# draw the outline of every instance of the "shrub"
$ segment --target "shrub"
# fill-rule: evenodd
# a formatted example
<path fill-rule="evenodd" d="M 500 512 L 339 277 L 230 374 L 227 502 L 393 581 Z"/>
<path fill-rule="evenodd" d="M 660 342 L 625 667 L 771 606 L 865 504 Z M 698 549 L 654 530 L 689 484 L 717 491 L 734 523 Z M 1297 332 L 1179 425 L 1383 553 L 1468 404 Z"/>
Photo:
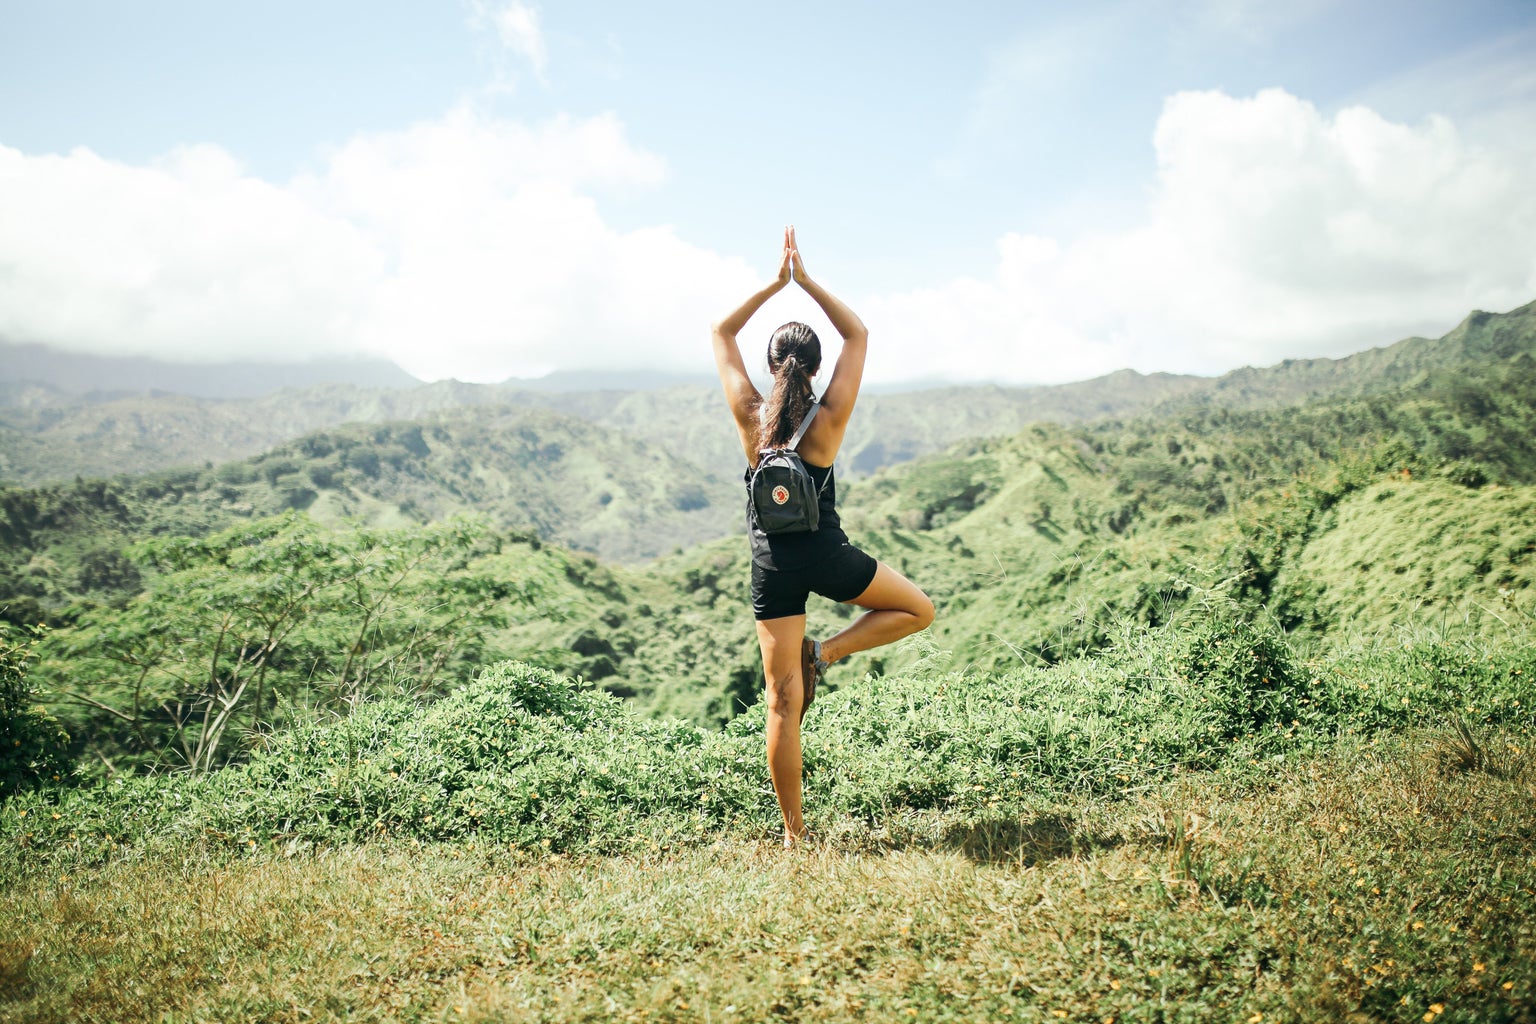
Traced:
<path fill-rule="evenodd" d="M 1268 625 L 1241 617 L 1234 608 L 1206 608 L 1197 610 L 1194 623 L 1185 622 L 1172 633 L 1172 668 L 1176 675 L 1197 684 L 1221 721 L 1223 737 L 1230 738 L 1272 727 L 1284 727 L 1296 720 L 1299 708 L 1298 670 L 1291 650 L 1279 633 Z"/>
<path fill-rule="evenodd" d="M 248 763 L 209 779 L 223 796 L 209 802 L 210 826 L 219 832 L 329 842 L 387 834 L 437 841 L 476 834 L 501 842 L 558 849 L 618 847 L 635 835 L 682 833 L 698 808 L 704 763 L 715 764 L 714 779 L 723 779 L 718 752 L 703 758 L 704 748 L 720 738 L 684 723 L 639 719 L 622 701 L 541 669 L 509 661 L 486 670 L 472 683 L 427 706 L 397 697 L 365 704 L 343 719 L 301 725 L 277 736 Z M 755 771 L 734 771 L 732 803 L 757 803 L 744 780 L 763 773 L 754 760 Z"/>
<path fill-rule="evenodd" d="M 1378 645 L 1351 651 L 1315 668 L 1312 684 L 1319 713 L 1335 730 L 1368 733 L 1432 722 L 1464 721 L 1482 725 L 1536 729 L 1536 646 L 1523 639 L 1481 640 L 1430 638 L 1390 646 Z"/>
<path fill-rule="evenodd" d="M 1518 642 L 1485 648 L 1437 643 L 1361 651 L 1325 664 L 1299 663 L 1267 627 L 1203 606 L 1182 616 L 1178 627 L 1129 629 L 1104 656 L 1000 674 L 944 673 L 849 681 L 817 700 L 804 733 L 805 795 L 812 827 L 864 829 L 877 836 L 906 816 L 958 825 L 1020 817 L 1073 793 L 1127 795 L 1194 769 L 1266 775 L 1276 761 L 1324 748 L 1345 732 L 1365 736 L 1411 724 L 1443 725 L 1448 716 L 1527 735 L 1536 727 L 1536 649 Z M 775 833 L 779 815 L 764 761 L 765 709 L 758 704 L 720 731 L 638 717 L 626 703 L 577 681 L 517 662 L 502 662 L 431 704 L 398 696 L 357 703 L 347 715 L 303 722 L 269 737 L 249 761 L 213 772 L 118 780 L 92 790 L 56 789 L 21 795 L 0 819 L 0 854 L 7 858 L 47 855 L 99 858 L 121 843 L 179 842 L 192 835 L 242 847 L 254 843 L 341 844 L 377 836 L 422 841 L 484 840 L 533 849 L 603 852 Z"/>
<path fill-rule="evenodd" d="M 247 462 L 230 462 L 219 467 L 215 471 L 215 478 L 225 484 L 238 486 L 251 483 L 257 479 L 258 473 L 256 468 Z"/>
<path fill-rule="evenodd" d="M 69 738 L 62 726 L 37 702 L 38 692 L 27 681 L 27 668 L 36 641 L 35 637 L 18 641 L 0 631 L 0 799 L 8 798 L 17 792 L 60 779 L 67 773 L 69 765 L 67 750 Z"/>
<path fill-rule="evenodd" d="M 58 630 L 48 645 L 58 656 L 39 665 L 51 688 L 93 710 L 92 749 L 124 766 L 151 766 L 167 759 L 204 771 L 244 754 L 244 739 L 272 725 L 279 696 L 327 710 L 404 682 L 420 688 L 472 678 L 468 663 L 491 629 L 504 624 L 511 605 L 531 601 L 538 587 L 530 581 L 505 579 L 480 558 L 490 542 L 485 522 L 462 520 L 411 530 L 334 529 L 293 515 L 248 523 L 208 537 L 148 539 L 133 550 L 154 569 L 148 592 L 122 607 L 84 609 L 72 626 Z"/>

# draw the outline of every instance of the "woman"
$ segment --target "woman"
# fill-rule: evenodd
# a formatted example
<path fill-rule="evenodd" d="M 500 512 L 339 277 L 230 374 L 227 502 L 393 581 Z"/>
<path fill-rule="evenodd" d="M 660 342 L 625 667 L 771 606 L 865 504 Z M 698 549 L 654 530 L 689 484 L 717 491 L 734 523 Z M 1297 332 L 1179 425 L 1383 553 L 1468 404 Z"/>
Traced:
<path fill-rule="evenodd" d="M 761 450 L 788 444 L 813 404 L 812 379 L 820 367 L 820 341 L 808 325 L 789 322 L 774 332 L 768 346 L 768 365 L 775 382 L 766 400 L 750 381 L 737 341 L 738 332 L 767 300 L 794 280 L 815 300 L 842 338 L 842 350 L 817 412 L 796 449 L 820 491 L 820 528 L 813 532 L 767 536 L 748 523 L 753 556 L 751 584 L 752 602 L 767 684 L 767 759 L 785 824 L 785 847 L 792 846 L 806 834 L 802 811 L 800 726 L 822 671 L 848 655 L 895 641 L 929 626 L 935 611 L 929 598 L 908 579 L 850 544 L 836 517 L 833 467 L 861 386 L 868 332 L 857 315 L 806 275 L 791 227 L 786 229 L 778 277 L 713 326 L 714 357 L 749 467 L 755 467 Z M 812 592 L 868 610 L 842 631 L 820 642 L 805 637 L 807 595 Z"/>

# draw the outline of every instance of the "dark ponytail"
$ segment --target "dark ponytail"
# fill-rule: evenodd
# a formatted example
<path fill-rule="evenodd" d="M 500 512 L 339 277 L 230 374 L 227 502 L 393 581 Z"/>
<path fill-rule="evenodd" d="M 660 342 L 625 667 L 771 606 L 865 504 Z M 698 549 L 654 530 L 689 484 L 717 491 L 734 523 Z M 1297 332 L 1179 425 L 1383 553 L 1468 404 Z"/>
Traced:
<path fill-rule="evenodd" d="M 769 341 L 767 353 L 768 367 L 774 377 L 774 384 L 764 407 L 760 430 L 759 448 L 765 449 L 784 446 L 788 443 L 815 400 L 812 390 L 812 379 L 820 368 L 821 351 L 818 337 L 810 327 L 802 323 L 792 322 L 777 328 Z"/>

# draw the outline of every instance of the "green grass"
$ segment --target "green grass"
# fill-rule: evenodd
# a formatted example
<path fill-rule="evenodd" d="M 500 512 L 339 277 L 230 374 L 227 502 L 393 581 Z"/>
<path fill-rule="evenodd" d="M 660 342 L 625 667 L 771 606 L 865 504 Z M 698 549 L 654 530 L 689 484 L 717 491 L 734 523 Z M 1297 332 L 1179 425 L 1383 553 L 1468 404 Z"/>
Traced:
<path fill-rule="evenodd" d="M 159 851 L 121 851 L 94 865 L 35 865 L 7 879 L 0 953 L 0 1021 L 250 1020 L 813 1021 L 963 1020 L 1530 1021 L 1536 992 L 1536 862 L 1536 774 L 1528 749 L 1513 753 L 1509 735 L 1481 737 L 1497 759 L 1472 770 L 1448 753 L 1451 734 L 1422 731 L 1383 742 L 1350 743 L 1260 781 L 1185 774 L 1130 798 L 1047 799 L 1009 819 L 967 828 L 899 815 L 883 832 L 832 830 L 798 853 L 742 838 L 614 855 L 548 856 L 487 841 L 347 843 L 305 854 L 275 842 L 245 853 L 199 842 Z"/>
<path fill-rule="evenodd" d="M 0 1020 L 958 1020 L 1531 1021 L 1536 974 L 1536 647 L 1523 637 L 1372 642 L 1318 660 L 1298 656 L 1272 628 L 1215 599 L 1190 605 L 1168 628 L 1126 628 L 1099 657 L 1001 673 L 949 672 L 931 648 L 904 676 L 844 680 L 806 719 L 806 798 L 814 842 L 792 854 L 776 848 L 777 814 L 764 767 L 761 708 L 718 731 L 643 718 L 613 696 L 528 665 L 506 662 L 435 702 L 390 697 L 271 735 L 247 763 L 200 775 L 147 776 L 14 795 L 0 810 Z"/>
<path fill-rule="evenodd" d="M 1341 502 L 1328 526 L 1301 554 L 1290 577 L 1313 589 L 1312 604 L 1318 617 L 1329 623 L 1402 621 L 1416 608 L 1430 608 L 1453 620 L 1481 614 L 1492 618 L 1519 619 L 1519 596 L 1529 594 L 1536 568 L 1536 487 L 1494 487 L 1472 490 L 1440 481 L 1412 483 L 1399 479 L 1371 486 Z"/>

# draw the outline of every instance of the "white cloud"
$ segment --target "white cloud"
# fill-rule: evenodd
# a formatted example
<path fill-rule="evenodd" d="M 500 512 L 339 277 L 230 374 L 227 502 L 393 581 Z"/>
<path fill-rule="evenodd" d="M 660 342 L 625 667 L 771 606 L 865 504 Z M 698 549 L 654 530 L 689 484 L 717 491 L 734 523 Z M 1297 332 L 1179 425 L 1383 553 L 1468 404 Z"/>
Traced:
<path fill-rule="evenodd" d="M 537 10 L 513 1 L 497 15 L 496 24 L 503 43 L 515 52 L 520 54 L 528 60 L 540 78 L 544 76 L 548 61 L 546 45 L 539 27 Z"/>
<path fill-rule="evenodd" d="M 688 243 L 665 224 L 620 231 L 605 218 L 600 199 L 665 183 L 666 163 L 630 143 L 612 115 L 521 124 L 464 108 L 400 131 L 361 136 L 322 156 L 316 172 L 279 185 L 256 179 L 219 147 L 186 147 L 141 167 L 103 159 L 87 150 L 36 157 L 0 146 L 0 337 L 99 352 L 154 354 L 182 359 L 285 358 L 353 353 L 385 355 L 420 376 L 488 380 L 561 368 L 656 368 L 709 372 L 705 325 L 759 285 L 772 270 L 772 238 L 755 267 Z M 1212 91 L 1171 96 L 1155 129 L 1158 172 L 1143 221 L 1132 230 L 1070 238 L 1004 233 L 992 273 L 910 292 L 850 298 L 873 332 L 870 380 L 994 379 L 1020 382 L 1075 380 L 1123 367 L 1212 373 L 1293 356 L 1338 355 L 1414 333 L 1442 332 L 1472 308 L 1507 309 L 1536 297 L 1536 197 L 1530 156 L 1469 141 L 1444 117 L 1401 125 L 1359 106 L 1328 116 L 1278 89 L 1239 99 Z M 760 316 L 761 335 L 792 317 L 829 329 L 804 296 L 791 291 Z M 801 225 L 809 266 L 837 288 L 838 269 L 818 264 L 816 225 Z"/>
<path fill-rule="evenodd" d="M 489 27 L 493 29 L 500 44 L 510 52 L 526 60 L 540 81 L 545 81 L 548 64 L 548 47 L 540 25 L 538 8 L 515 0 L 511 0 L 499 5 L 483 0 L 472 0 L 470 23 L 479 28 Z"/>
<path fill-rule="evenodd" d="M 1155 133 L 1159 173 L 1145 222 L 1132 231 L 1063 242 L 1013 234 L 1001 238 L 996 272 L 986 280 L 961 280 L 936 289 L 870 300 L 870 318 L 883 325 L 903 370 L 890 376 L 1060 381 L 1126 367 L 1217 373 L 1241 364 L 1267 364 L 1289 356 L 1339 355 L 1416 332 L 1445 330 L 1471 308 L 1506 309 L 1536 298 L 1536 195 L 1526 186 L 1536 171 L 1527 156 L 1468 144 L 1447 119 L 1435 117 L 1417 125 L 1396 124 L 1358 106 L 1327 118 L 1309 104 L 1278 89 L 1243 100 L 1216 92 L 1182 93 L 1167 100 Z"/>
<path fill-rule="evenodd" d="M 97 353 L 148 354 L 198 361 L 257 354 L 274 359 L 353 348 L 364 294 L 381 271 L 384 254 L 356 227 L 316 209 L 291 192 L 245 175 L 230 155 L 215 146 L 180 148 L 150 166 L 130 166 L 78 149 L 65 156 L 31 156 L 0 146 L 0 336 L 16 341 L 40 341 Z"/>
<path fill-rule="evenodd" d="M 722 281 L 741 287 L 752 277 L 742 265 L 689 245 L 663 225 L 623 233 L 607 226 L 590 192 L 655 186 L 666 176 L 662 161 L 629 145 L 617 120 L 608 115 L 584 120 L 560 118 L 533 129 L 460 110 L 439 121 L 397 133 L 359 138 L 333 155 L 326 175 L 301 184 L 318 202 L 378 236 L 392 256 L 390 272 L 378 281 L 360 328 L 360 343 L 422 376 L 450 375 L 482 380 L 539 373 L 558 367 L 699 365 L 700 342 Z"/>
<path fill-rule="evenodd" d="M 96 352 L 151 354 L 184 359 L 274 359 L 363 352 L 386 356 L 421 376 L 489 380 L 565 367 L 706 366 L 705 327 L 724 297 L 746 292 L 757 276 L 741 264 L 689 245 L 663 225 L 623 232 L 604 223 L 593 194 L 657 185 L 667 173 L 661 160 L 630 145 L 614 117 L 559 118 L 533 128 L 465 110 L 402 131 L 359 137 L 328 156 L 320 172 L 277 187 L 252 178 L 217 146 L 182 149 L 150 167 L 125 166 L 80 149 L 66 156 L 30 156 L 0 147 L 0 336 Z"/>

